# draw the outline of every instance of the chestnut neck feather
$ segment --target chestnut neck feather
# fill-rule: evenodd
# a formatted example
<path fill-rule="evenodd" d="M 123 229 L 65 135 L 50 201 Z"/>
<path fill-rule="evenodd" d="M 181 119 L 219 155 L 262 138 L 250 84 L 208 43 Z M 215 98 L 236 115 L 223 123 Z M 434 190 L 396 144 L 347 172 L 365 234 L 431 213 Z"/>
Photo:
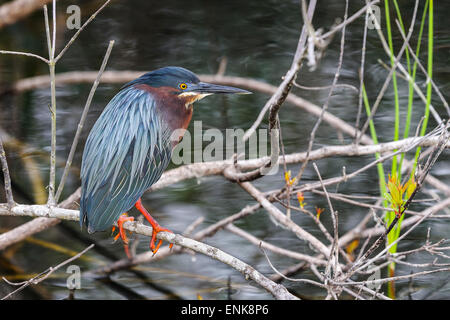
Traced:
<path fill-rule="evenodd" d="M 192 104 L 187 105 L 188 101 L 173 93 L 180 90 L 170 87 L 154 87 L 144 84 L 137 84 L 135 88 L 149 92 L 156 101 L 156 106 L 159 113 L 163 119 L 169 126 L 169 128 L 173 131 L 177 129 L 187 129 L 188 126 L 192 117 L 193 109 Z"/>

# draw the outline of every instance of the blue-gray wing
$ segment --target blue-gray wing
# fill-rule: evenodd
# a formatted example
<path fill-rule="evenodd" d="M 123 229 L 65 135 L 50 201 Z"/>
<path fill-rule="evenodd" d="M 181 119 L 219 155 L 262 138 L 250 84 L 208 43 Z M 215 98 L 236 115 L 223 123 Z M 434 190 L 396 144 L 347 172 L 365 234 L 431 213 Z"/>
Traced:
<path fill-rule="evenodd" d="M 80 204 L 80 224 L 86 223 L 89 232 L 101 231 L 111 226 L 119 217 L 123 213 L 131 209 L 136 202 L 148 188 L 158 180 L 169 163 L 171 155 L 170 133 L 167 125 L 163 122 L 158 114 L 154 100 L 148 92 L 131 87 L 127 87 L 121 91 L 110 101 L 90 132 L 83 154 L 81 173 L 82 189 Z"/>

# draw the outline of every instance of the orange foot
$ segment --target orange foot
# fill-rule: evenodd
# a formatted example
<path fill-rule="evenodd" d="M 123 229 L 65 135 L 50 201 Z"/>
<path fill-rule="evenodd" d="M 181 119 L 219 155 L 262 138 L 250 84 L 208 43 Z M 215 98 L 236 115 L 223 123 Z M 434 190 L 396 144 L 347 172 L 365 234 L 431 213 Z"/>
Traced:
<path fill-rule="evenodd" d="M 157 254 L 156 253 L 164 240 L 159 240 L 158 243 L 155 249 L 155 245 L 156 237 L 157 233 L 161 232 L 161 231 L 173 233 L 172 231 L 166 228 L 163 228 L 158 224 L 154 225 L 152 225 L 153 230 L 152 231 L 152 237 L 150 243 L 150 249 L 152 250 L 153 254 Z M 169 243 L 169 248 L 171 248 L 173 247 L 173 243 Z"/>
<path fill-rule="evenodd" d="M 119 232 L 118 233 L 114 238 L 115 242 L 120 236 L 124 244 L 124 248 L 125 252 L 130 259 L 131 259 L 131 255 L 129 251 L 128 243 L 128 239 L 126 233 L 126 232 L 123 228 L 123 224 L 128 221 L 134 221 L 134 217 L 128 217 L 127 213 L 123 213 L 119 218 L 117 222 L 119 228 Z M 114 232 L 115 228 L 113 225 L 112 232 Z"/>
<path fill-rule="evenodd" d="M 136 202 L 135 206 L 144 216 L 151 225 L 153 229 L 152 232 L 152 237 L 150 243 L 150 248 L 154 255 L 156 253 L 164 240 L 159 240 L 159 241 L 155 248 L 156 236 L 157 234 L 162 231 L 167 232 L 172 232 L 171 230 L 164 228 L 161 227 L 151 216 L 148 211 L 144 208 L 142 204 L 141 199 L 140 199 Z M 173 246 L 172 242 L 169 246 L 171 249 Z"/>

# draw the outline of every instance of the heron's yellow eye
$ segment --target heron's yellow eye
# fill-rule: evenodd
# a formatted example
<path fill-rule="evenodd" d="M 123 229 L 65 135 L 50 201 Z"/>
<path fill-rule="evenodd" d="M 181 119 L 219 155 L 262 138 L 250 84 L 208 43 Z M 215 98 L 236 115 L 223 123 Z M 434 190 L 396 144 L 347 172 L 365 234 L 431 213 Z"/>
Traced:
<path fill-rule="evenodd" d="M 187 88 L 187 84 L 185 83 L 181 83 L 179 86 L 180 89 L 185 90 Z"/>

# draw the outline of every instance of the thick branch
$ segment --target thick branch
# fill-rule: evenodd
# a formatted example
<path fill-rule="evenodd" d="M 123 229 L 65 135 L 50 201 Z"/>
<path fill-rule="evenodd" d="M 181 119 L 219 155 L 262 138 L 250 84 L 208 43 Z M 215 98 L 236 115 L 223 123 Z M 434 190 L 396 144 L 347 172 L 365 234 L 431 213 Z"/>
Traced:
<path fill-rule="evenodd" d="M 217 248 L 208 245 L 189 238 L 184 237 L 180 235 L 167 232 L 161 232 L 157 234 L 157 238 L 192 250 L 203 254 L 228 265 L 243 274 L 247 280 L 249 277 L 273 295 L 276 299 L 289 300 L 299 299 L 289 293 L 284 286 L 275 283 L 260 273 L 249 265 Z M 79 221 L 79 211 L 41 205 L 18 205 L 9 210 L 5 203 L 0 205 L 0 215 L 26 216 L 37 217 L 49 217 L 67 220 Z M 152 228 L 137 222 L 127 222 L 122 226 L 128 231 L 150 237 L 152 236 Z"/>
<path fill-rule="evenodd" d="M 277 91 L 277 87 L 263 82 L 248 78 L 230 76 L 208 75 L 198 75 L 202 81 L 226 85 L 235 86 L 272 95 Z M 79 71 L 73 72 L 61 73 L 56 76 L 57 84 L 91 83 L 95 80 L 97 73 L 89 71 L 85 72 Z M 111 83 L 122 84 L 132 80 L 142 75 L 146 71 L 105 71 L 101 78 L 101 83 Z M 7 89 L 5 92 L 12 90 L 18 92 L 40 88 L 49 86 L 50 81 L 49 76 L 37 76 L 20 80 L 11 88 Z M 286 98 L 286 102 L 290 103 L 318 117 L 322 112 L 322 108 L 296 95 L 290 93 Z M 323 121 L 327 123 L 334 128 L 353 137 L 359 132 L 349 125 L 344 121 L 326 111 L 323 116 Z M 371 140 L 368 136 L 364 135 L 360 141 L 364 144 L 372 144 Z"/>
<path fill-rule="evenodd" d="M 5 26 L 10 25 L 23 18 L 27 16 L 34 11 L 40 8 L 47 3 L 52 0 L 14 0 L 16 1 L 11 1 L 4 4 L 0 7 L 0 29 Z"/>

